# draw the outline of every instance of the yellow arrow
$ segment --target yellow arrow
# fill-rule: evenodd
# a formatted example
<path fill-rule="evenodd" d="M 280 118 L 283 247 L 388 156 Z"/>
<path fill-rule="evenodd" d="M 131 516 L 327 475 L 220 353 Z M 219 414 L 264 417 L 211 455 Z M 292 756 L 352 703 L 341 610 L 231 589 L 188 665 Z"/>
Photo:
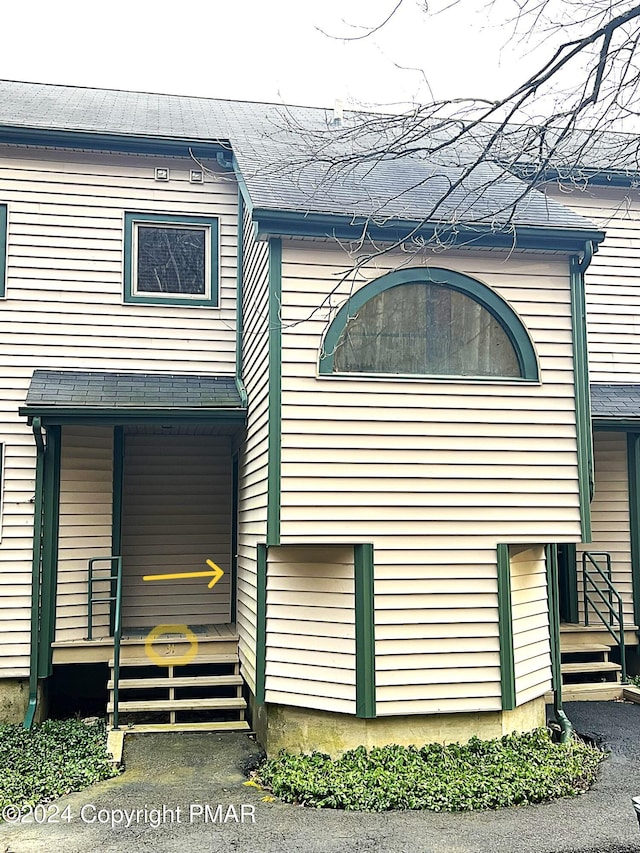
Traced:
<path fill-rule="evenodd" d="M 222 577 L 225 572 L 212 561 L 207 558 L 206 562 L 211 567 L 210 570 L 195 572 L 172 573 L 166 574 L 142 576 L 144 581 L 150 581 L 176 579 L 182 579 L 204 577 L 211 577 L 208 587 L 210 590 Z"/>

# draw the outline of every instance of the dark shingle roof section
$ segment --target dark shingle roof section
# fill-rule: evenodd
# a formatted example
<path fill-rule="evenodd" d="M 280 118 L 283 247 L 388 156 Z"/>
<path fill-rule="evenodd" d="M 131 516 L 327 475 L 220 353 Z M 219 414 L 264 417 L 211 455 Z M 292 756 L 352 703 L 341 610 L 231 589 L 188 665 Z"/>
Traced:
<path fill-rule="evenodd" d="M 490 164 L 482 164 L 458 187 L 457 182 L 462 173 L 456 155 L 463 161 L 467 155 L 460 151 L 445 164 L 421 154 L 417 144 L 415 153 L 399 158 L 376 157 L 373 161 L 335 168 L 335 158 L 350 157 L 354 145 L 359 152 L 384 148 L 384 131 L 372 133 L 368 128 L 366 114 L 347 114 L 342 129 L 333 125 L 331 111 L 325 109 L 191 97 L 5 81 L 0 81 L 0 127 L 42 131 L 52 130 L 231 144 L 253 206 L 265 210 L 404 220 L 474 224 L 509 230 L 516 226 L 574 229 L 593 235 L 595 228 L 588 220 Z"/>
<path fill-rule="evenodd" d="M 623 419 L 640 418 L 640 384 L 591 384 L 591 391 L 592 418 L 604 418 Z"/>
<path fill-rule="evenodd" d="M 242 409 L 242 401 L 233 376 L 217 376 L 79 371 L 35 370 L 27 393 L 26 408 L 41 411 L 57 408 L 102 409 L 106 411 L 121 410 L 201 410 Z"/>

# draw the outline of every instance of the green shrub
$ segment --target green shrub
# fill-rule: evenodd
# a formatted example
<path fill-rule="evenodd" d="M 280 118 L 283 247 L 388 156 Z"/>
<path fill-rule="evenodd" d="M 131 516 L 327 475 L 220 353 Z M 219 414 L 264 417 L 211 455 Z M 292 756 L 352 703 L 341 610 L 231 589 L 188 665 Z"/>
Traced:
<path fill-rule="evenodd" d="M 446 746 L 431 744 L 421 748 L 392 745 L 373 749 L 369 752 L 363 747 L 349 751 L 336 761 L 318 752 L 307 755 L 280 753 L 277 758 L 267 761 L 258 769 L 258 779 L 276 796 L 285 801 L 309 806 L 371 811 L 402 810 L 462 811 L 497 808 L 539 802 L 582 793 L 595 781 L 598 766 L 605 754 L 577 739 L 566 745 L 552 743 L 548 730 L 541 728 L 531 733 L 511 735 L 487 742 L 473 737 L 466 745 L 454 744 Z"/>
<path fill-rule="evenodd" d="M 106 748 L 106 732 L 104 722 L 86 724 L 78 720 L 57 721 L 49 720 L 28 731 L 19 725 L 0 725 L 0 812 L 6 806 L 11 804 L 19 806 L 36 805 L 86 787 L 98 781 L 116 776 L 119 770 L 111 764 Z"/>

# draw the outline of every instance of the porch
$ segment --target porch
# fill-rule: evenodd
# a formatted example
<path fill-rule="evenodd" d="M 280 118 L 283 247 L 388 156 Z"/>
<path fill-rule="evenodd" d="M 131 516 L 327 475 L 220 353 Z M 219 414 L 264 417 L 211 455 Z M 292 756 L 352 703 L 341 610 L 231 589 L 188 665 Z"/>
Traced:
<path fill-rule="evenodd" d="M 61 666 L 77 666 L 80 683 L 87 666 L 103 667 L 110 722 L 142 725 L 246 729 L 235 618 L 236 489 L 236 452 L 243 435 L 245 408 L 233 377 L 162 377 L 146 375 L 36 372 L 23 414 L 28 414 L 34 429 L 39 459 L 36 499 L 36 539 L 40 527 L 39 549 L 34 548 L 34 577 L 32 674 L 35 670 L 41 686 Z M 31 710 L 34 714 L 38 685 L 31 685 Z M 206 578 L 208 560 L 217 567 Z"/>

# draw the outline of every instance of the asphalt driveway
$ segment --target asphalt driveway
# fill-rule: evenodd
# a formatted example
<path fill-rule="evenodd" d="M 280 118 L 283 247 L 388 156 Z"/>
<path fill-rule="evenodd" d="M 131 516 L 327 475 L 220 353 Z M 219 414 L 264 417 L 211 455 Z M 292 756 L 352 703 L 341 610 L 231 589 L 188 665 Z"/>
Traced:
<path fill-rule="evenodd" d="M 62 799 L 37 818 L 45 822 L 0 826 L 0 853 L 229 853 L 465 853 L 640 853 L 640 833 L 630 800 L 640 793 L 640 705 L 605 702 L 567 704 L 567 711 L 576 728 L 608 746 L 611 751 L 594 789 L 579 798 L 523 808 L 466 814 L 408 812 L 369 814 L 305 809 L 277 802 L 263 802 L 264 792 L 245 785 L 244 768 L 256 758 L 257 746 L 245 735 L 220 734 L 140 735 L 128 737 L 125 747 L 126 771 L 117 778 Z"/>

